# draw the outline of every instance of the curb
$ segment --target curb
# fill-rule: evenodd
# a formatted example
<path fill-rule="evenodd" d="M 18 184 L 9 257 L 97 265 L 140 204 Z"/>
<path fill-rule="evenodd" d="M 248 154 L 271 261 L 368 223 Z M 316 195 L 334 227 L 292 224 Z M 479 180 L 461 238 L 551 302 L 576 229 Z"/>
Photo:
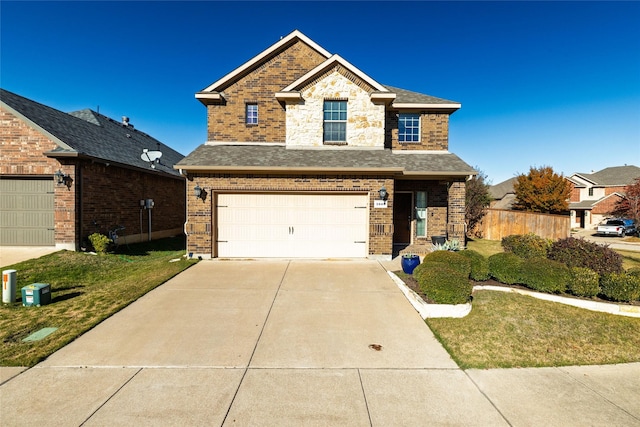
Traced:
<path fill-rule="evenodd" d="M 570 298 L 520 289 L 507 287 L 488 285 L 475 285 L 472 291 L 485 290 L 515 293 L 533 297 L 539 299 L 563 304 L 589 310 L 623 316 L 640 318 L 640 306 L 634 306 L 622 304 L 600 302 Z M 416 293 L 412 290 L 396 275 L 390 271 L 386 271 L 389 275 L 423 319 L 448 317 L 453 318 L 462 318 L 471 313 L 472 303 L 455 305 L 439 304 L 428 304 Z"/>

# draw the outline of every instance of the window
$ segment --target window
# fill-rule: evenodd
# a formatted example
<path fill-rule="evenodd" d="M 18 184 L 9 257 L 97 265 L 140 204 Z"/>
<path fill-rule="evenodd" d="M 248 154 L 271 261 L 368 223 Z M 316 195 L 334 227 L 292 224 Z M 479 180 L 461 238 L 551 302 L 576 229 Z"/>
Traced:
<path fill-rule="evenodd" d="M 258 105 L 254 103 L 249 103 L 247 104 L 246 105 L 246 124 L 253 125 L 258 124 Z"/>
<path fill-rule="evenodd" d="M 342 101 L 334 100 L 332 101 L 325 101 L 323 111 L 323 141 L 326 143 L 342 143 L 346 144 L 346 133 L 347 111 L 347 101 Z"/>
<path fill-rule="evenodd" d="M 593 187 L 589 187 L 588 191 L 588 195 L 591 196 L 595 195 L 594 194 L 594 190 Z"/>
<path fill-rule="evenodd" d="M 402 143 L 403 142 L 420 142 L 420 118 L 419 114 L 411 114 L 401 113 L 399 115 L 398 128 L 398 141 Z"/>
<path fill-rule="evenodd" d="M 416 216 L 416 235 L 419 237 L 425 237 L 427 232 L 426 222 L 427 200 L 427 193 L 424 191 L 417 191 L 416 194 L 415 206 Z"/>

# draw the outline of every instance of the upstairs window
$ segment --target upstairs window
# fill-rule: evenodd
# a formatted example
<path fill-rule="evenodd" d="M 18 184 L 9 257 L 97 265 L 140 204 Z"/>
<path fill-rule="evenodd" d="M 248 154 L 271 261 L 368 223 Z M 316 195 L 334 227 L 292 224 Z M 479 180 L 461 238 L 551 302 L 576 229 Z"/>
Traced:
<path fill-rule="evenodd" d="M 347 105 L 347 101 L 335 100 L 330 101 L 324 101 L 323 114 L 323 141 L 329 144 L 333 143 L 338 144 L 346 144 Z"/>
<path fill-rule="evenodd" d="M 246 104 L 246 124 L 250 125 L 254 125 L 258 124 L 258 105 L 255 103 L 250 103 Z"/>
<path fill-rule="evenodd" d="M 591 196 L 595 195 L 594 194 L 594 190 L 593 187 L 589 187 L 588 191 L 588 195 Z"/>
<path fill-rule="evenodd" d="M 400 143 L 415 142 L 420 142 L 420 118 L 419 114 L 414 114 L 400 113 L 399 115 L 398 126 L 398 140 Z"/>

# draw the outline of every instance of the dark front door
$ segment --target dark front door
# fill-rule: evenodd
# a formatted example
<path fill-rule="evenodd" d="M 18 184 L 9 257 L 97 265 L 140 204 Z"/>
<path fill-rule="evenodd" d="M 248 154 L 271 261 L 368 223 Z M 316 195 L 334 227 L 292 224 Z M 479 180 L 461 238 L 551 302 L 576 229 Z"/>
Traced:
<path fill-rule="evenodd" d="M 394 198 L 394 204 L 393 217 L 394 227 L 393 244 L 405 244 L 407 245 L 411 243 L 411 223 L 412 201 L 412 193 L 395 193 Z"/>

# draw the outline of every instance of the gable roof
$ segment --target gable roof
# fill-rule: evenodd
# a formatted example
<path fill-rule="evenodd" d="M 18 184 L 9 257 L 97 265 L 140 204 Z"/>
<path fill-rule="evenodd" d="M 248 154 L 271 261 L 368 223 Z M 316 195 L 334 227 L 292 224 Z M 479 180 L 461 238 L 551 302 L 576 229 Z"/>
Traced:
<path fill-rule="evenodd" d="M 633 165 L 625 165 L 623 166 L 609 167 L 593 173 L 576 173 L 572 176 L 577 176 L 592 183 L 596 186 L 626 186 L 633 183 L 636 178 L 640 177 L 640 167 Z"/>
<path fill-rule="evenodd" d="M 502 199 L 509 194 L 515 194 L 514 185 L 517 181 L 517 177 L 513 177 L 495 185 L 489 186 L 489 194 L 492 199 L 497 200 Z"/>
<path fill-rule="evenodd" d="M 161 173 L 179 176 L 179 173 L 171 167 L 185 156 L 143 132 L 135 130 L 133 126 L 116 121 L 89 109 L 66 113 L 25 98 L 4 89 L 0 89 L 0 104 L 22 119 L 30 126 L 45 135 L 59 146 L 45 155 L 52 157 L 76 157 L 93 159 L 145 170 L 156 173 Z M 143 149 L 162 151 L 160 163 L 151 168 L 149 162 L 142 160 Z"/>
<path fill-rule="evenodd" d="M 594 208 L 599 204 L 607 199 L 615 197 L 621 199 L 625 196 L 617 192 L 613 193 L 596 200 L 584 200 L 576 202 L 569 203 L 569 209 L 573 210 L 578 209 L 590 210 Z"/>
<path fill-rule="evenodd" d="M 381 84 L 354 66 L 337 54 L 333 55 L 303 34 L 297 29 L 248 61 L 194 95 L 197 99 L 204 103 L 220 100 L 222 96 L 220 90 L 234 80 L 249 73 L 276 53 L 284 49 L 298 41 L 302 41 L 325 57 L 326 61 L 310 70 L 304 75 L 274 95 L 280 100 L 301 98 L 297 90 L 304 84 L 336 64 L 340 64 L 375 89 L 371 95 L 372 100 L 376 100 L 388 102 L 393 101 L 392 107 L 400 109 L 406 108 L 419 109 L 441 109 L 455 111 L 461 107 L 461 103 Z"/>
<path fill-rule="evenodd" d="M 454 154 L 447 152 L 420 152 L 414 151 L 411 155 L 394 153 L 390 149 L 378 150 L 326 150 L 288 149 L 283 145 L 252 144 L 246 145 L 231 145 L 215 143 L 201 145 L 176 165 L 175 169 L 235 172 L 292 172 L 357 173 L 390 173 L 403 175 L 422 176 L 464 177 L 477 174 L 475 170 Z"/>

